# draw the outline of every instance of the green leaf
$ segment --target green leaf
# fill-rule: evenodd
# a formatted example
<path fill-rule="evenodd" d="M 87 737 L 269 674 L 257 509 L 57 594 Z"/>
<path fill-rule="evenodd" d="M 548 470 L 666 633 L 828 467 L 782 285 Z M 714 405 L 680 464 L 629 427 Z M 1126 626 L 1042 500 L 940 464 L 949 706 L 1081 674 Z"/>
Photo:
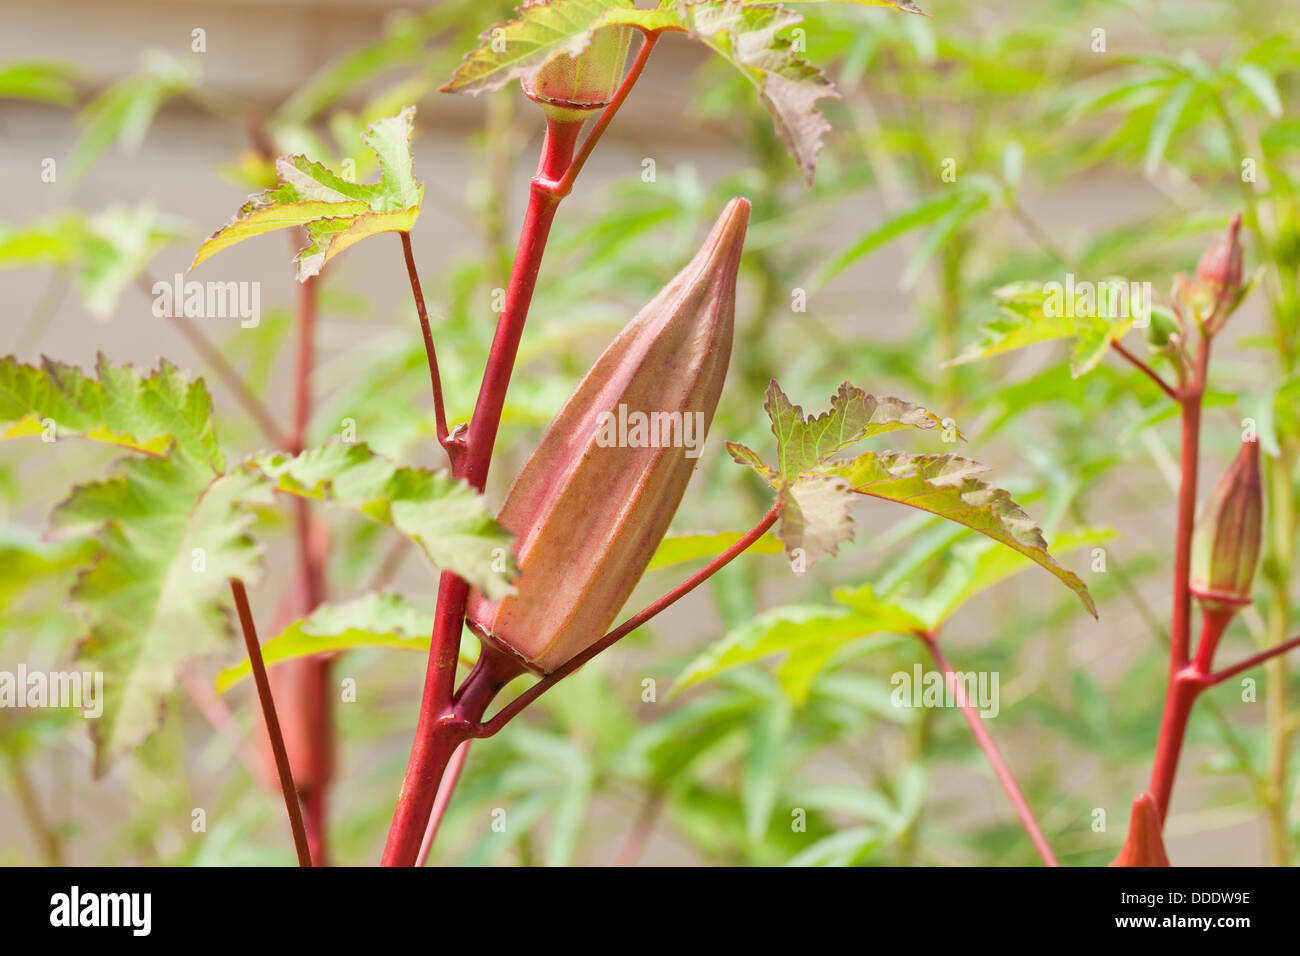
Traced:
<path fill-rule="evenodd" d="M 23 99 L 67 105 L 73 102 L 76 96 L 75 81 L 78 73 L 72 64 L 55 61 L 19 61 L 0 66 L 0 99 Z"/>
<path fill-rule="evenodd" d="M 137 151 L 158 110 L 169 98 L 190 88 L 197 78 L 197 69 L 173 55 L 150 49 L 143 56 L 140 71 L 112 86 L 86 106 L 78 117 L 82 130 L 82 135 L 66 165 L 65 179 L 72 183 L 78 182 L 103 152 L 114 143 L 128 152 Z"/>
<path fill-rule="evenodd" d="M 386 23 L 385 36 L 344 56 L 339 62 L 332 64 L 295 91 L 279 110 L 276 119 L 278 123 L 300 126 L 308 123 L 350 91 L 360 88 L 368 81 L 383 73 L 418 61 L 424 54 L 424 45 L 429 31 L 422 18 L 397 11 Z"/>
<path fill-rule="evenodd" d="M 1283 114 L 1282 101 L 1273 77 L 1264 69 L 1256 64 L 1247 62 L 1239 65 L 1235 72 L 1236 77 L 1243 87 L 1251 93 L 1272 118 L 1280 118 Z"/>
<path fill-rule="evenodd" d="M 1091 371 L 1099 364 L 1114 342 L 1122 338 L 1138 320 L 1148 321 L 1151 304 L 1141 297 L 1141 287 L 1121 277 L 1111 276 L 1094 283 L 1018 281 L 993 291 L 1003 316 L 982 327 L 980 339 L 947 365 L 960 365 L 1037 344 L 1063 339 L 1075 339 L 1071 357 L 1071 373 L 1075 379 Z"/>
<path fill-rule="evenodd" d="M 887 219 L 858 239 L 855 243 L 824 266 L 809 283 L 814 289 L 822 287 L 858 260 L 911 231 L 940 219 L 950 211 L 962 197 L 961 191 L 953 189 L 922 198 L 910 208 Z"/>
<path fill-rule="evenodd" d="M 220 650 L 229 625 L 221 604 L 232 576 L 254 583 L 260 575 L 260 549 L 244 534 L 253 520 L 248 504 L 270 504 L 266 484 L 248 472 L 215 477 L 176 455 L 165 458 L 133 458 L 120 461 L 115 478 L 78 488 L 54 513 L 56 528 L 98 527 L 99 556 L 79 579 L 70 597 L 89 630 L 79 649 L 79 668 L 104 673 L 102 716 L 92 722 L 97 775 L 115 758 L 138 745 L 156 727 L 164 701 L 175 685 L 177 667 L 184 661 Z"/>
<path fill-rule="evenodd" d="M 758 844 L 768 830 L 782 781 L 782 752 L 792 724 L 792 709 L 777 698 L 771 705 L 756 712 L 750 720 L 750 746 L 746 758 L 740 797 L 744 815 L 746 836 L 751 844 Z"/>
<path fill-rule="evenodd" d="M 995 290 L 993 294 L 1003 316 L 986 324 L 981 330 L 980 341 L 946 364 L 959 365 L 998 355 L 1039 343 L 1073 337 L 1077 334 L 1074 323 L 1061 312 L 1049 316 L 1043 307 L 1046 297 L 1043 283 L 1028 280 L 1010 284 Z"/>
<path fill-rule="evenodd" d="M 11 267 L 41 266 L 70 269 L 75 273 L 78 291 L 91 316 L 102 322 L 110 317 L 122 291 L 136 279 L 160 249 L 185 235 L 180 223 L 146 204 L 135 207 L 114 206 L 89 217 L 74 211 L 62 212 L 20 227 L 0 226 L 0 268 Z"/>
<path fill-rule="evenodd" d="M 274 480 L 277 491 L 338 504 L 390 526 L 415 542 L 436 566 L 457 573 L 494 600 L 512 592 L 510 582 L 519 574 L 512 551 L 513 539 L 486 510 L 483 499 L 468 483 L 443 473 L 400 466 L 361 445 L 335 441 L 294 457 L 283 454 L 258 455 L 245 464 Z"/>
<path fill-rule="evenodd" d="M 966 526 L 1003 544 L 1046 569 L 1073 590 L 1090 613 L 1097 617 L 1096 608 L 1085 584 L 1072 572 L 1060 566 L 1049 553 L 1040 528 L 1011 498 L 1006 491 L 989 485 L 974 476 L 987 470 L 986 466 L 958 456 L 914 456 L 899 452 L 867 453 L 851 461 L 828 465 L 828 473 L 844 478 L 857 493 L 900 503 L 932 513 Z"/>
<path fill-rule="evenodd" d="M 443 92 L 473 94 L 500 89 L 511 80 L 529 78 L 552 58 L 563 54 L 576 57 L 587 45 L 597 22 L 609 10 L 633 7 L 631 0 L 555 0 L 549 4 L 521 8 L 519 18 L 492 28 L 481 35 L 481 45 L 469 52 L 448 83 L 441 88 Z M 642 11 L 648 17 L 654 17 L 654 11 Z"/>
<path fill-rule="evenodd" d="M 974 597 L 1031 567 L 1033 562 L 1023 554 L 997 545 L 993 540 L 975 539 L 953 548 L 954 559 L 944 577 L 925 598 L 922 616 L 931 630 L 936 630 L 961 606 Z M 1114 531 L 1107 528 L 1082 528 L 1054 535 L 1049 548 L 1056 556 L 1101 544 L 1113 538 Z"/>
<path fill-rule="evenodd" d="M 881 603 L 869 610 L 858 611 L 853 609 L 814 605 L 792 605 L 769 610 L 734 629 L 698 654 L 680 673 L 670 691 L 670 697 L 738 666 L 753 663 L 781 654 L 790 654 L 810 649 L 837 648 L 848 642 L 882 632 L 906 634 L 924 628 L 924 623 L 898 605 Z"/>
<path fill-rule="evenodd" d="M 209 471 L 208 478 L 224 469 L 224 458 L 214 436 L 212 402 L 201 380 L 190 381 L 174 366 L 164 360 L 156 371 L 144 376 L 133 367 L 113 365 L 101 353 L 97 362 L 97 378 L 89 377 L 75 367 L 45 359 L 41 368 L 25 365 L 10 356 L 0 360 L 0 440 L 37 436 L 77 436 L 160 457 L 174 444 L 176 455 Z"/>
<path fill-rule="evenodd" d="M 310 243 L 297 256 L 299 282 L 318 274 L 326 263 L 357 242 L 382 232 L 409 232 L 419 216 L 424 188 L 414 178 L 410 144 L 416 107 L 408 105 L 398 115 L 369 124 L 361 139 L 375 153 L 380 165 L 380 180 L 370 184 L 351 183 L 321 164 L 301 155 L 283 157 L 275 163 L 280 186 L 250 198 L 227 225 L 216 231 L 198 249 L 191 270 L 216 253 L 246 239 L 286 227 L 305 226 Z"/>
<path fill-rule="evenodd" d="M 292 624 L 263 644 L 263 658 L 268 667 L 288 659 L 369 647 L 429 650 L 434 614 L 418 608 L 392 592 L 370 593 L 345 603 L 320 605 L 307 617 Z M 251 663 L 245 658 L 237 664 L 221 671 L 216 678 L 216 693 L 224 693 L 233 686 L 251 675 Z"/>
<path fill-rule="evenodd" d="M 853 537 L 849 508 L 852 498 L 847 483 L 824 473 L 822 466 L 843 448 L 869 437 L 903 428 L 931 429 L 944 424 L 940 418 L 922 407 L 892 397 L 875 398 L 845 381 L 831 400 L 830 410 L 809 420 L 800 406 L 793 405 L 775 381 L 770 381 L 765 405 L 777 443 L 779 468 L 774 470 L 766 466 L 755 452 L 745 446 L 728 441 L 727 448 L 737 462 L 752 467 L 777 493 L 781 509 L 778 535 L 801 571 L 828 555 L 836 555 L 839 544 Z"/>
<path fill-rule="evenodd" d="M 1144 159 L 1144 172 L 1149 178 L 1157 172 L 1164 157 L 1170 140 L 1181 116 L 1192 95 L 1200 85 L 1196 80 L 1190 78 L 1179 83 L 1161 106 L 1153 120 Z"/>
<path fill-rule="evenodd" d="M 672 566 L 706 557 L 715 557 L 738 543 L 749 532 L 722 532 L 717 533 L 671 534 L 662 539 L 646 571 Z M 764 554 L 780 554 L 784 547 L 774 534 L 767 533 L 750 545 L 749 551 Z"/>
<path fill-rule="evenodd" d="M 772 116 L 777 133 L 803 173 L 806 184 L 810 185 L 822 146 L 822 136 L 831 129 L 815 105 L 822 98 L 839 98 L 839 93 L 820 70 L 795 55 L 793 42 L 777 32 L 802 21 L 802 17 L 779 7 L 756 7 L 731 0 L 728 2 L 702 3 L 683 7 L 686 31 L 691 36 L 702 41 L 736 68 L 757 90 L 760 102 Z"/>
<path fill-rule="evenodd" d="M 829 411 L 810 418 L 805 417 L 802 407 L 793 405 L 774 380 L 769 383 L 765 405 L 778 445 L 779 474 L 788 483 L 827 460 L 846 447 L 873 436 L 904 428 L 930 429 L 943 426 L 940 418 L 922 407 L 893 397 L 878 398 L 844 381 L 832 398 Z"/>

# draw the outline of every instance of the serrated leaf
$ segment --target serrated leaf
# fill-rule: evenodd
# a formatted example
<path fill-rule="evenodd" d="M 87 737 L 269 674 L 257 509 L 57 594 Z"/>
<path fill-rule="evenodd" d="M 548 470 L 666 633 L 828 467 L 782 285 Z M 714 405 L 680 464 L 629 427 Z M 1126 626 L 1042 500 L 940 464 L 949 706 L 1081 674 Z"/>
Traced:
<path fill-rule="evenodd" d="M 268 667 L 289 659 L 366 647 L 378 647 L 425 650 L 429 648 L 434 616 L 431 612 L 415 607 L 394 592 L 369 593 L 349 602 L 319 605 L 308 617 L 295 622 L 263 644 L 262 653 Z M 221 694 L 251 675 L 251 665 L 246 658 L 235 665 L 222 670 L 216 677 L 216 691 Z"/>
<path fill-rule="evenodd" d="M 799 561 L 804 569 L 811 567 L 824 556 L 838 554 L 838 544 L 853 539 L 853 522 L 848 512 L 853 498 L 848 481 L 834 476 L 810 475 L 798 478 L 792 483 L 782 485 L 778 491 L 780 514 L 779 536 L 792 560 Z"/>
<path fill-rule="evenodd" d="M 1097 617 L 1096 607 L 1083 581 L 1072 572 L 1060 566 L 1049 553 L 1040 528 L 1011 498 L 1006 491 L 987 484 L 974 476 L 988 469 L 977 462 L 953 455 L 931 456 L 912 456 L 898 451 L 880 454 L 867 453 L 847 462 L 838 462 L 827 466 L 826 473 L 844 478 L 855 492 L 903 504 L 932 513 L 966 526 L 1008 546 L 1046 569 L 1073 590 L 1090 613 Z"/>
<path fill-rule="evenodd" d="M 839 98 L 840 94 L 820 70 L 796 56 L 792 40 L 777 33 L 801 21 L 802 16 L 779 7 L 753 6 L 735 0 L 724 2 L 694 4 L 684 7 L 686 32 L 692 37 L 703 41 L 744 75 L 757 89 L 760 102 L 772 116 L 777 133 L 803 173 L 806 183 L 810 186 L 822 146 L 822 136 L 830 130 L 830 125 L 816 108 L 816 101 L 825 98 Z"/>
<path fill-rule="evenodd" d="M 218 477 L 175 455 L 164 458 L 124 459 L 114 478 L 79 488 L 54 513 L 57 528 L 97 526 L 100 552 L 94 564 L 81 575 L 70 597 L 89 630 L 79 649 L 79 668 L 103 673 L 102 716 L 92 722 L 97 775 L 116 757 L 137 746 L 155 727 L 180 662 L 220 650 L 229 625 L 220 603 L 233 576 L 253 583 L 260 575 L 260 549 L 244 534 L 253 517 L 246 504 L 270 504 L 264 481 L 243 472 Z"/>
<path fill-rule="evenodd" d="M 1045 294 L 1043 282 L 1021 281 L 994 290 L 993 294 L 1003 315 L 980 328 L 980 340 L 945 365 L 951 366 L 964 364 L 1044 342 L 1075 337 L 1075 324 L 1061 313 L 1048 315 L 1044 308 Z"/>
<path fill-rule="evenodd" d="M 57 437 L 73 435 L 160 457 L 174 444 L 176 454 L 214 474 L 224 471 L 224 458 L 214 436 L 212 402 L 201 380 L 189 381 L 175 366 L 163 361 L 157 370 L 145 376 L 132 367 L 113 365 L 101 353 L 97 362 L 97 378 L 89 377 L 75 367 L 45 359 L 41 368 L 20 363 L 11 356 L 0 360 L 0 440 L 51 434 Z"/>
<path fill-rule="evenodd" d="M 380 165 L 380 180 L 367 184 L 354 183 L 300 154 L 277 159 L 276 170 L 280 185 L 250 198 L 229 223 L 214 233 L 198 248 L 191 270 L 216 253 L 246 239 L 285 227 L 306 226 L 309 243 L 297 256 L 299 282 L 318 274 L 327 262 L 361 240 L 382 232 L 409 232 L 419 216 L 424 188 L 414 179 L 411 149 L 415 106 L 408 106 L 395 116 L 371 123 L 362 135 L 363 142 L 375 153 Z"/>
<path fill-rule="evenodd" d="M 1077 378 L 1094 370 L 1114 342 L 1122 338 L 1139 318 L 1147 320 L 1151 304 L 1141 297 L 1141 287 L 1122 278 L 1112 276 L 1093 283 L 1019 281 L 995 290 L 994 295 L 1003 316 L 981 328 L 981 339 L 946 365 L 959 365 L 1041 343 L 1063 339 L 1074 339 L 1070 365 L 1072 376 Z"/>
<path fill-rule="evenodd" d="M 447 84 L 441 88 L 443 92 L 475 94 L 499 89 L 512 80 L 528 78 L 552 58 L 563 54 L 576 57 L 586 46 L 597 21 L 609 10 L 633 7 L 631 0 L 555 0 L 549 4 L 521 8 L 517 19 L 494 27 L 482 34 L 480 46 L 468 53 Z M 644 11 L 649 17 L 654 11 Z"/>
<path fill-rule="evenodd" d="M 765 405 L 778 445 L 779 474 L 788 483 L 825 461 L 846 447 L 873 436 L 904 428 L 930 429 L 943 426 L 940 418 L 922 407 L 893 397 L 878 398 L 847 382 L 842 383 L 832 398 L 829 411 L 810 418 L 805 417 L 802 407 L 793 405 L 774 380 L 769 383 Z"/>
<path fill-rule="evenodd" d="M 245 464 L 274 480 L 277 491 L 338 504 L 392 527 L 415 542 L 436 566 L 456 573 L 494 600 L 512 592 L 510 582 L 519 574 L 512 551 L 513 539 L 487 511 L 482 497 L 467 483 L 443 473 L 404 467 L 378 455 L 362 444 L 348 444 L 336 441 L 295 456 L 276 454 L 255 456 Z"/>

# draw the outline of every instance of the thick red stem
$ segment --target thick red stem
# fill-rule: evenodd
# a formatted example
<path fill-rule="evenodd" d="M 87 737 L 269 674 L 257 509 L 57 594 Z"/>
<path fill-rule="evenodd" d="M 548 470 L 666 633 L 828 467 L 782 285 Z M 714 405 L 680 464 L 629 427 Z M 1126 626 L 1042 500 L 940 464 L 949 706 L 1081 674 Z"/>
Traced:
<path fill-rule="evenodd" d="M 406 778 L 382 861 L 384 866 L 412 866 L 417 861 L 434 800 L 447 765 L 459 746 L 469 739 L 487 707 L 499 689 L 523 671 L 522 665 L 502 651 L 485 644 L 474 668 L 466 679 L 456 699 L 427 717 L 423 709 Z M 412 776 L 411 768 L 420 767 L 420 776 Z"/>
<path fill-rule="evenodd" d="M 1165 704 L 1149 790 L 1155 800 L 1162 823 L 1166 817 L 1190 715 L 1199 694 L 1211 684 L 1210 669 L 1214 652 L 1222 635 L 1233 615 L 1233 610 L 1205 610 L 1196 659 L 1172 676 Z"/>
<path fill-rule="evenodd" d="M 921 636 L 944 676 L 945 682 L 952 687 L 955 699 L 978 744 L 985 755 L 1014 808 L 1017 815 L 1044 864 L 1050 867 L 1058 867 L 1059 863 L 1018 786 L 1010 769 L 984 725 L 983 720 L 978 711 L 966 698 L 963 686 L 955 679 L 954 671 L 933 636 Z"/>
<path fill-rule="evenodd" d="M 1198 344 L 1192 380 L 1180 395 L 1181 409 L 1180 475 L 1174 562 L 1173 597 L 1169 678 L 1171 683 L 1190 660 L 1190 619 L 1191 607 L 1190 574 L 1191 549 L 1195 519 L 1202 398 L 1209 356 L 1209 341 L 1203 337 Z"/>
<path fill-rule="evenodd" d="M 1190 632 L 1191 599 L 1190 582 L 1191 553 L 1195 519 L 1202 400 L 1207 374 L 1210 346 L 1209 339 L 1203 336 L 1199 339 L 1191 377 L 1179 394 L 1181 409 L 1180 475 L 1175 545 L 1170 657 L 1166 697 L 1149 790 L 1154 798 L 1162 821 L 1166 816 L 1188 720 L 1197 695 L 1204 685 L 1191 661 Z M 1200 645 L 1212 652 L 1219 635 L 1211 635 L 1212 620 L 1207 617 Z"/>
<path fill-rule="evenodd" d="M 546 185 L 559 179 L 571 161 L 582 124 L 548 121 L 538 172 L 533 182 L 519 245 L 507 287 L 504 306 L 494 337 L 458 473 L 480 492 L 485 484 L 507 390 L 550 229 L 560 198 Z M 443 772 L 460 739 L 452 740 L 445 728 L 453 706 L 452 695 L 469 587 L 466 581 L 447 571 L 441 575 L 430 657 L 415 738 L 382 861 L 383 865 L 414 866 Z"/>

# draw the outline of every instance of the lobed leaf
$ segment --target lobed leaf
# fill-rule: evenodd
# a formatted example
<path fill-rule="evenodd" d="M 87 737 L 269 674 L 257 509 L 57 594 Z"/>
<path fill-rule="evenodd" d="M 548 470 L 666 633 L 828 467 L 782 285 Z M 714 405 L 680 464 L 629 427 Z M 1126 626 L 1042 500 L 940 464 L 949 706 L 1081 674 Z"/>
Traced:
<path fill-rule="evenodd" d="M 55 437 L 73 435 L 160 457 L 174 445 L 175 454 L 209 472 L 209 477 L 224 470 L 224 459 L 213 430 L 213 403 L 201 380 L 189 381 L 174 365 L 162 360 L 157 370 L 145 376 L 130 366 L 113 365 L 101 353 L 97 360 L 97 379 L 72 366 L 46 359 L 40 367 L 23 364 L 12 357 L 0 358 L 0 440 L 50 434 Z"/>
<path fill-rule="evenodd" d="M 631 0 L 555 0 L 549 4 L 520 8 L 518 18 L 503 25 L 495 26 L 481 35 L 481 45 L 469 52 L 442 92 L 474 94 L 499 89 L 512 80 L 530 77 L 551 58 L 563 54 L 576 57 L 586 46 L 602 15 L 615 9 L 624 15 L 644 14 L 648 20 L 656 18 L 653 11 L 634 11 Z"/>
<path fill-rule="evenodd" d="M 327 262 L 361 240 L 383 232 L 410 232 L 420 213 L 424 187 L 415 180 L 410 146 L 416 107 L 408 106 L 394 116 L 371 123 L 362 134 L 362 141 L 375 153 L 381 170 L 378 182 L 366 184 L 353 183 L 303 155 L 285 156 L 276 161 L 276 171 L 281 185 L 250 198 L 230 222 L 216 231 L 198 248 L 191 270 L 221 250 L 258 235 L 288 227 L 306 227 L 309 243 L 296 257 L 299 282 L 318 274 Z"/>
<path fill-rule="evenodd" d="M 482 497 L 467 483 L 443 473 L 400 466 L 360 444 L 348 444 L 336 441 L 294 456 L 279 453 L 254 456 L 245 465 L 271 478 L 277 491 L 337 504 L 392 527 L 412 540 L 437 567 L 455 572 L 494 600 L 512 592 L 510 582 L 519 574 L 512 551 L 513 539 L 487 511 Z"/>
<path fill-rule="evenodd" d="M 1096 607 L 1083 581 L 1072 572 L 1060 566 L 1049 553 L 1040 528 L 1004 490 L 992 486 L 973 476 L 987 470 L 985 466 L 971 460 L 952 455 L 910 455 L 899 452 L 867 453 L 849 461 L 832 464 L 827 471 L 846 480 L 854 492 L 903 504 L 932 513 L 966 526 L 1003 544 L 1046 569 L 1073 590 L 1090 613 L 1097 617 Z"/>
<path fill-rule="evenodd" d="M 115 758 L 133 749 L 156 728 L 165 699 L 174 688 L 177 667 L 184 661 L 220 650 L 229 627 L 222 605 L 231 576 L 254 582 L 260 575 L 260 549 L 244 534 L 253 519 L 248 504 L 270 504 L 266 484 L 246 472 L 216 477 L 175 455 L 164 458 L 123 459 L 113 479 L 79 488 L 54 513 L 58 528 L 96 526 L 100 551 L 94 563 L 80 575 L 70 597 L 89 632 L 78 648 L 79 668 L 103 674 L 102 715 L 91 723 L 97 776 Z"/>

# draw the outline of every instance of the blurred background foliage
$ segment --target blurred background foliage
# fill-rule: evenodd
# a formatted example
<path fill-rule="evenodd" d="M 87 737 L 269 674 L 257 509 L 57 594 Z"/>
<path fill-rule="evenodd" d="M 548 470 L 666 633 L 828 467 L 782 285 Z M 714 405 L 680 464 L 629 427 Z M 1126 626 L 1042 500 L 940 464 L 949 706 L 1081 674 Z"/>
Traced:
<path fill-rule="evenodd" d="M 1105 864 L 1122 842 L 1129 800 L 1146 782 L 1162 700 L 1177 420 L 1153 384 L 1114 359 L 1073 380 L 1063 349 L 1049 345 L 975 364 L 947 366 L 998 312 L 991 291 L 1011 281 L 1125 276 L 1165 292 L 1238 208 L 1246 215 L 1248 261 L 1265 275 L 1215 361 L 1203 458 L 1206 483 L 1228 462 L 1244 417 L 1255 418 L 1270 457 L 1270 551 L 1255 607 L 1227 638 L 1235 652 L 1292 628 L 1295 463 L 1300 441 L 1295 402 L 1300 244 L 1300 9 L 1290 2 L 1042 2 L 1026 5 L 931 0 L 928 19 L 846 6 L 802 5 L 808 58 L 825 68 L 844 96 L 821 104 L 833 126 L 813 188 L 807 191 L 745 79 L 703 59 L 685 75 L 646 74 L 632 104 L 669 80 L 691 95 L 685 121 L 739 152 L 721 173 L 705 160 L 657 161 L 653 184 L 637 164 L 600 180 L 585 176 L 558 218 L 498 443 L 497 496 L 604 340 L 677 269 L 730 195 L 753 201 L 731 374 L 709 446 L 673 532 L 741 531 L 767 510 L 766 490 L 721 451 L 721 437 L 768 448 L 761 395 L 772 377 L 809 411 L 822 409 L 841 380 L 920 403 L 961 424 L 968 447 L 1047 529 L 1058 558 L 1084 576 L 1102 608 L 1100 625 L 1085 617 L 1072 594 L 961 528 L 895 508 L 863 507 L 854 544 L 800 578 L 777 556 L 751 555 L 724 570 L 697 599 L 656 621 L 552 692 L 498 737 L 474 744 L 432 863 L 1031 864 L 1035 855 L 956 712 L 892 707 L 890 675 L 930 663 L 918 641 L 879 626 L 879 606 L 927 600 L 951 613 L 944 641 L 955 667 L 1001 674 L 1001 711 L 991 724 L 1063 864 Z M 86 83 L 75 64 L 12 58 L 0 64 L 0 98 L 65 108 L 78 140 L 59 177 L 76 181 L 112 150 L 151 164 L 150 132 L 178 99 L 229 127 L 230 157 L 218 170 L 232 204 L 274 178 L 266 156 L 297 151 L 371 175 L 359 130 L 410 102 L 435 123 L 442 84 L 479 32 L 510 14 L 508 3 L 452 0 L 388 18 L 382 36 L 325 65 L 273 111 L 260 110 L 207 83 L 193 59 L 149 48 L 135 73 L 105 88 Z M 81 721 L 56 712 L 0 712 L 0 744 L 11 793 L 0 860 L 191 864 L 285 863 L 292 857 L 275 799 L 179 692 L 159 734 L 107 780 L 122 811 L 105 817 L 52 804 L 41 791 L 90 788 Z M 1276 668 L 1253 703 L 1225 689 L 1195 716 L 1169 829 L 1173 862 L 1290 863 L 1300 819 L 1295 761 L 1287 759 L 1297 720 L 1295 668 Z M 466 197 L 477 227 L 450 258 L 421 259 L 452 419 L 468 418 L 495 316 L 487 305 L 508 271 L 538 122 L 515 87 L 475 101 L 474 178 L 436 187 Z M 356 344 L 330 355 L 317 374 L 316 440 L 349 416 L 373 448 L 401 459 L 428 457 L 435 443 L 423 350 L 409 305 L 377 315 L 363 276 L 336 283 L 324 276 L 321 309 L 357 328 Z M 0 221 L 0 265 L 81 301 L 87 313 L 147 321 L 135 286 L 159 249 L 197 240 L 176 223 L 189 210 L 111 204 L 112 196 L 32 221 Z M 346 657 L 366 702 L 342 707 L 332 840 L 339 863 L 376 860 L 405 761 L 424 662 L 409 651 L 364 649 Z M 80 624 L 61 604 L 86 548 L 42 539 L 42 514 L 22 507 L 64 474 L 16 447 L 0 451 L 0 490 L 12 511 L 0 541 L 0 659 L 52 666 L 69 658 Z M 428 570 L 406 566 L 381 527 L 335 518 L 331 580 L 342 598 L 392 580 L 425 606 L 433 599 Z M 220 347 L 258 392 L 269 387 L 292 332 L 288 255 L 285 290 L 256 333 L 232 333 Z M 5 349 L 33 360 L 47 303 L 32 316 L 10 314 Z M 247 452 L 258 440 L 234 403 L 218 401 L 226 445 Z M 628 112 L 610 134 L 655 159 L 655 130 Z M 680 564 L 648 573 L 637 606 L 693 568 Z M 236 720 L 250 732 L 259 719 L 244 690 L 230 694 Z M 415 235 L 452 227 L 429 199 Z M 207 832 L 191 832 L 192 806 L 207 807 Z M 284 521 L 268 513 L 259 534 L 280 535 Z M 950 451 L 923 435 L 910 450 Z M 438 169 L 416 142 L 417 171 Z"/>

